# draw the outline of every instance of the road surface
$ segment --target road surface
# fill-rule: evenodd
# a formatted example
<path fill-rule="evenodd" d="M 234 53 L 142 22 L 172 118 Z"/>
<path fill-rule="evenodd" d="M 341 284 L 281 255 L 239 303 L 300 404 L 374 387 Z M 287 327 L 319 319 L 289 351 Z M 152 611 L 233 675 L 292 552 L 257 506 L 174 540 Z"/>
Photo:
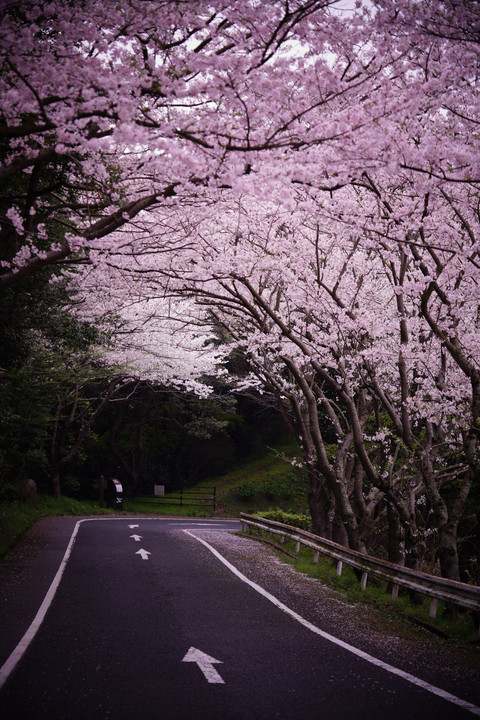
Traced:
<path fill-rule="evenodd" d="M 480 715 L 480 709 L 473 703 L 422 681 L 340 641 L 308 621 L 256 583 L 252 582 L 206 540 L 205 529 L 228 533 L 239 529 L 239 522 L 230 520 L 120 518 L 84 520 L 78 524 L 54 584 L 37 616 L 38 629 L 30 627 L 22 644 L 2 660 L 0 702 L 1 720 L 104 720 L 155 720 L 273 720 L 334 719 L 403 720 L 471 718 Z"/>

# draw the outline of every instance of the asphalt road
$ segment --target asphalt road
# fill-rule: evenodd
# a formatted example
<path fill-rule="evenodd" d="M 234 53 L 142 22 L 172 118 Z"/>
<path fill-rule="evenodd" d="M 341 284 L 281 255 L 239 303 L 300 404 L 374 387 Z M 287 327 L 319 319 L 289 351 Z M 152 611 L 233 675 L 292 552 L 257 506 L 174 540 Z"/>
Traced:
<path fill-rule="evenodd" d="M 202 540 L 202 532 L 213 525 L 226 532 L 240 528 L 236 521 L 172 519 L 116 519 L 82 521 L 56 592 L 33 639 L 6 680 L 0 694 L 0 717 L 4 720 L 95 720 L 106 719 L 177 720 L 334 719 L 403 720 L 473 718 L 473 713 L 337 645 L 300 622 L 220 560 Z"/>

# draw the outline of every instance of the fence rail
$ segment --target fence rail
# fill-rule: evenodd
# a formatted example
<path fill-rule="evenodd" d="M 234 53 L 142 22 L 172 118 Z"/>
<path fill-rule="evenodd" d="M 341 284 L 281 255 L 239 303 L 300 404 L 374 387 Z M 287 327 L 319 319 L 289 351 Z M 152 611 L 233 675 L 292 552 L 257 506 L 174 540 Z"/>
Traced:
<path fill-rule="evenodd" d="M 280 536 L 282 542 L 288 539 L 296 542 L 295 550 L 298 554 L 301 544 L 314 550 L 313 563 L 318 562 L 319 554 L 326 555 L 337 562 L 337 574 L 341 575 L 343 563 L 361 572 L 360 584 L 363 591 L 365 589 L 369 575 L 387 581 L 392 586 L 392 598 L 396 599 L 400 587 L 431 597 L 429 616 L 435 618 L 438 600 L 459 606 L 480 613 L 480 586 L 466 584 L 417 571 L 346 548 L 333 542 L 292 526 L 259 517 L 241 513 L 242 530 L 252 532 L 253 528 Z"/>
<path fill-rule="evenodd" d="M 209 486 L 202 488 L 196 488 L 180 489 L 164 495 L 149 498 L 148 502 L 155 504 L 159 504 L 183 506 L 212 507 L 215 513 L 216 507 L 216 486 Z M 145 502 L 144 498 L 141 502 Z"/>

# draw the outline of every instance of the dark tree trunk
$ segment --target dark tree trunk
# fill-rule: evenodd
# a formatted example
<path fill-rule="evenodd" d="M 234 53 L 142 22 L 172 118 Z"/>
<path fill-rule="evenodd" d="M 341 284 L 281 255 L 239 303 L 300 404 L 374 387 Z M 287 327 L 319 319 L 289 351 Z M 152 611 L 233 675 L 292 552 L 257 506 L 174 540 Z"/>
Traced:
<path fill-rule="evenodd" d="M 387 502 L 388 539 L 387 544 L 388 560 L 393 563 L 400 565 L 404 565 L 405 560 L 404 556 L 403 537 L 402 529 L 399 514 L 393 505 L 389 502 Z"/>
<path fill-rule="evenodd" d="M 314 471 L 309 471 L 308 497 L 308 501 L 310 513 L 312 520 L 312 531 L 321 537 L 327 537 L 327 522 L 325 502 L 325 490 L 323 485 Z"/>
<path fill-rule="evenodd" d="M 345 547 L 349 547 L 349 538 L 342 515 L 339 509 L 337 503 L 335 507 L 332 524 L 332 540 L 337 543 Z"/>
<path fill-rule="evenodd" d="M 460 580 L 460 573 L 457 542 L 457 529 L 455 523 L 447 523 L 441 530 L 439 540 L 438 555 L 442 577 L 454 580 Z"/>
<path fill-rule="evenodd" d="M 52 466 L 50 474 L 51 489 L 53 494 L 56 499 L 61 499 L 61 487 L 60 483 L 61 475 L 61 466 L 58 462 L 53 468 Z"/>

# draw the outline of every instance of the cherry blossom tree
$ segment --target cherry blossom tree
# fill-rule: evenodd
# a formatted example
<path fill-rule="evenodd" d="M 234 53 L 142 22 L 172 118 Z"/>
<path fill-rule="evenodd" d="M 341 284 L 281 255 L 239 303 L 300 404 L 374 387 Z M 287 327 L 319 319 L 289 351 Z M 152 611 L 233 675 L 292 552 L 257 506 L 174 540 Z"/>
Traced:
<path fill-rule="evenodd" d="M 417 460 L 429 500 L 436 516 L 439 538 L 439 554 L 442 567 L 451 576 L 458 576 L 455 540 L 459 518 L 474 478 L 478 475 L 477 460 L 478 434 L 476 430 L 476 390 L 478 326 L 478 283 L 476 270 L 476 249 L 472 248 L 471 225 L 468 233 L 451 202 L 451 194 L 431 183 L 422 196 L 419 184 L 404 174 L 396 186 L 387 188 L 377 179 L 374 196 L 382 199 L 382 210 L 375 218 L 374 236 L 380 241 L 386 274 L 396 297 L 399 347 L 397 352 L 398 386 L 401 390 L 401 405 L 395 413 L 391 392 L 382 387 L 370 363 L 367 369 L 369 385 L 387 411 L 399 435 Z M 448 509 L 440 489 L 447 482 L 457 485 L 456 499 Z M 400 217 L 407 191 L 411 199 L 407 216 L 392 222 L 392 216 Z M 448 454 L 454 459 L 448 470 L 445 465 Z M 366 223 L 364 231 L 366 237 L 371 237 L 372 231 Z M 461 192 L 463 202 L 470 193 Z M 366 208 L 362 201 L 362 214 Z"/>
<path fill-rule="evenodd" d="M 478 306 L 478 143 L 476 136 L 478 127 L 479 3 L 447 2 L 437 3 L 426 2 L 410 6 L 399 3 L 384 3 L 377 19 L 384 31 L 387 22 L 390 29 L 390 48 L 393 53 L 402 50 L 409 63 L 409 73 L 403 75 L 401 88 L 417 100 L 407 115 L 396 114 L 378 122 L 394 140 L 398 170 L 387 173 L 379 171 L 364 173 L 354 184 L 374 197 L 377 208 L 368 210 L 362 205 L 360 221 L 364 234 L 379 243 L 383 257 L 390 263 L 391 280 L 397 297 L 402 349 L 399 360 L 405 418 L 414 418 L 423 428 L 421 469 L 427 495 L 435 516 L 439 539 L 439 555 L 442 572 L 451 577 L 458 577 L 456 534 L 461 513 L 473 482 L 479 477 L 478 388 Z M 420 351 L 428 345 L 435 349 L 428 362 L 435 384 L 424 382 L 421 393 L 411 391 L 418 383 L 418 370 L 407 364 L 415 338 Z M 447 505 L 441 489 L 445 482 L 458 488 L 454 500 Z M 408 430 L 404 437 L 410 447 L 415 434 Z M 454 460 L 446 467 L 446 449 Z"/>
<path fill-rule="evenodd" d="M 58 1 L 45 4 L 6 3 L 0 28 L 2 113 L 0 131 L 4 149 L 0 288 L 14 285 L 46 264 L 81 263 L 82 314 L 116 323 L 114 352 L 133 373 L 193 384 L 220 363 L 220 349 L 211 350 L 209 321 L 223 327 L 230 345 L 246 356 L 252 374 L 241 381 L 270 391 L 295 424 L 308 477 L 310 506 L 316 530 L 364 551 L 374 517 L 388 515 L 392 559 L 417 567 L 427 532 L 434 531 L 443 575 L 458 578 L 457 533 L 462 511 L 480 470 L 479 263 L 479 115 L 480 7 L 476 0 L 383 0 L 346 4 L 332 0 L 274 0 L 267 5 L 240 0 L 181 3 L 132 0 L 107 8 L 96 0 L 72 4 Z"/>
<path fill-rule="evenodd" d="M 143 282 L 139 285 L 136 272 L 124 274 L 124 268 L 114 267 L 114 257 L 110 256 L 110 268 L 89 267 L 80 273 L 69 274 L 69 289 L 75 299 L 75 313 L 77 317 L 102 331 L 107 342 L 100 352 L 103 361 L 135 379 L 192 392 L 201 397 L 207 397 L 213 389 L 208 384 L 208 379 L 222 374 L 223 353 L 216 349 L 214 331 L 205 323 L 204 313 L 199 313 L 191 301 L 172 300 L 164 295 L 165 288 L 152 287 L 148 293 Z"/>
<path fill-rule="evenodd" d="M 185 236 L 191 238 L 175 256 L 160 252 L 153 267 L 148 254 L 135 256 L 145 283 L 169 282 L 170 292 L 197 297 L 200 304 L 215 308 L 215 317 L 248 355 L 258 379 L 288 402 L 296 419 L 309 470 L 311 499 L 322 497 L 327 486 L 352 546 L 360 548 L 359 523 L 367 523 L 381 492 L 403 526 L 408 564 L 418 563 L 418 544 L 424 540 L 417 527 L 417 505 L 425 494 L 425 466 L 437 464 L 427 492 L 439 497 L 443 484 L 462 478 L 456 513 L 466 498 L 470 481 L 461 463 L 447 464 L 446 447 L 451 446 L 453 457 L 458 457 L 458 439 L 468 414 L 469 389 L 455 365 L 445 363 L 445 352 L 436 336 L 419 317 L 418 281 L 422 279 L 422 268 L 406 262 L 404 244 L 379 244 L 365 224 L 376 210 L 376 198 L 369 188 L 346 188 L 341 207 L 352 219 L 355 206 L 359 219 L 346 226 L 343 215 L 337 216 L 338 194 L 332 207 L 323 202 L 313 224 L 306 222 L 304 212 L 296 213 L 250 198 L 222 209 L 199 210 Z M 336 434 L 337 454 L 330 458 L 319 426 L 318 405 L 325 409 Z M 317 519 L 317 529 L 326 532 L 325 498 L 311 514 Z M 389 422 L 372 422 L 380 406 Z M 365 499 L 363 478 L 376 490 Z M 321 211 L 324 223 L 320 232 L 317 216 Z M 145 234 L 150 248 L 152 240 L 150 231 Z M 327 396 L 326 387 L 338 402 Z"/>
<path fill-rule="evenodd" d="M 4 156 L 1 178 L 8 190 L 4 196 L 1 286 L 13 283 L 42 266 L 85 254 L 91 244 L 134 220 L 139 213 L 160 204 L 207 195 L 249 173 L 253 159 L 263 151 L 299 144 L 297 125 L 302 126 L 306 117 L 366 80 L 369 74 L 345 71 L 337 77 L 332 73 L 328 88 L 318 85 L 317 73 L 327 62 L 319 56 L 311 70 L 307 94 L 299 80 L 300 63 L 292 61 L 292 43 L 307 43 L 314 36 L 317 51 L 325 53 L 335 43 L 340 20 L 329 11 L 337 0 L 277 0 L 264 7 L 254 2 L 216 0 L 207 7 L 201 2 L 180 3 L 132 0 L 112 6 L 97 1 L 34 3 L 4 2 L 0 26 L 2 115 L 0 124 Z"/>

